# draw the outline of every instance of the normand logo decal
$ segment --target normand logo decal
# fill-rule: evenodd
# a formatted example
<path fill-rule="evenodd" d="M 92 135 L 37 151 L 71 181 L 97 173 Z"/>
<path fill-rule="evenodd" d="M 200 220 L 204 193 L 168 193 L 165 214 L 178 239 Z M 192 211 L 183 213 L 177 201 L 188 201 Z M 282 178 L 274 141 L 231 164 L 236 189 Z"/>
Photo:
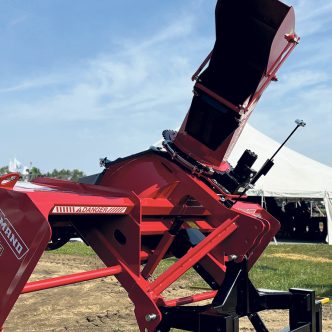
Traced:
<path fill-rule="evenodd" d="M 18 260 L 22 259 L 29 249 L 20 236 L 14 227 L 6 217 L 2 210 L 0 208 L 0 234 L 2 237 L 6 242 Z"/>

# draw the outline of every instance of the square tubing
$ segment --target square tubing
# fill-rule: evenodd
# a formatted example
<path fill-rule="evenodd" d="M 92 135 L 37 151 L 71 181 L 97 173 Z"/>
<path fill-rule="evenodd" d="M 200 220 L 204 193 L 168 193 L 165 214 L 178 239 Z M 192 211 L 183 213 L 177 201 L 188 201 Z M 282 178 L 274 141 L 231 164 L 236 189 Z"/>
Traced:
<path fill-rule="evenodd" d="M 142 276 L 146 279 L 150 277 L 153 273 L 156 268 L 167 252 L 174 240 L 176 235 L 180 229 L 184 221 L 183 219 L 176 218 L 168 232 L 165 232 L 163 236 L 152 255 L 149 258 L 146 264 L 141 273 Z"/>
<path fill-rule="evenodd" d="M 291 299 L 291 303 L 289 311 L 289 319 L 290 329 L 296 331 L 301 328 L 305 328 L 308 323 L 311 327 L 309 332 L 316 332 L 316 310 L 315 295 L 315 291 L 303 289 L 293 288 L 289 290 L 292 295 Z"/>
<path fill-rule="evenodd" d="M 236 315 L 228 315 L 230 314 L 223 315 L 214 310 L 211 306 L 207 305 L 208 306 L 194 306 L 174 307 L 170 308 L 162 307 L 160 308 L 163 314 L 164 319 L 158 327 L 156 331 L 165 332 L 169 332 L 171 328 L 175 328 L 188 331 L 201 332 L 239 332 L 239 317 Z"/>
<path fill-rule="evenodd" d="M 237 226 L 235 222 L 240 216 L 236 216 L 233 218 L 229 219 L 224 222 L 219 226 L 202 241 L 194 247 L 190 249 L 187 253 L 156 279 L 151 285 L 150 290 L 156 294 L 154 295 L 158 295 L 162 292 L 181 276 L 189 269 L 200 260 L 220 243 L 236 230 L 238 226 Z"/>

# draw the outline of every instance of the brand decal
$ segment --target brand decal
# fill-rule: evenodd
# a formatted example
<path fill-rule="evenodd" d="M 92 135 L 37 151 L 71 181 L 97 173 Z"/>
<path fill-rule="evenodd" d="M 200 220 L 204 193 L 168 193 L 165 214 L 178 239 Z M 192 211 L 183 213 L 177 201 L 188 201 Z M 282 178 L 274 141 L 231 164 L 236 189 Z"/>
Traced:
<path fill-rule="evenodd" d="M 1 209 L 0 212 L 0 234 L 6 242 L 16 257 L 16 258 L 20 260 L 28 251 L 29 250 L 27 246 L 22 239 L 14 227 L 5 215 Z"/>
<path fill-rule="evenodd" d="M 120 207 L 110 206 L 64 206 L 56 205 L 52 210 L 51 214 L 123 214 L 127 211 L 127 207 L 123 207 L 119 206 Z"/>

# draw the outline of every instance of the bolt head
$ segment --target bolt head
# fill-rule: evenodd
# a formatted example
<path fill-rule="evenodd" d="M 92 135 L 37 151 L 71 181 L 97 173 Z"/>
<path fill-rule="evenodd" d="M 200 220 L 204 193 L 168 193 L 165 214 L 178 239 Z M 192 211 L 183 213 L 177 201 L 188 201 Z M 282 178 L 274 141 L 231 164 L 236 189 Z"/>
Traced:
<path fill-rule="evenodd" d="M 157 317 L 158 316 L 154 313 L 150 313 L 146 315 L 145 318 L 146 321 L 149 322 L 156 319 Z"/>

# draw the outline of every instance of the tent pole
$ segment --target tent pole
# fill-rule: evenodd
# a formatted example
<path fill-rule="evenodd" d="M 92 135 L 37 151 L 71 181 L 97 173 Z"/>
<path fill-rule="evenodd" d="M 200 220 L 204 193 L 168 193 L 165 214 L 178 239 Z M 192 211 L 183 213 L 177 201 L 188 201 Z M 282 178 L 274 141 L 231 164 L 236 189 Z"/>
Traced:
<path fill-rule="evenodd" d="M 324 202 L 326 211 L 327 223 L 327 238 L 326 240 L 329 245 L 332 245 L 332 196 L 331 198 L 328 192 L 325 192 Z"/>
<path fill-rule="evenodd" d="M 265 209 L 267 210 L 267 207 L 265 197 L 263 192 L 261 192 L 261 206 Z M 274 235 L 273 240 L 276 246 L 277 244 L 278 246 L 278 243 L 276 238 Z"/>

